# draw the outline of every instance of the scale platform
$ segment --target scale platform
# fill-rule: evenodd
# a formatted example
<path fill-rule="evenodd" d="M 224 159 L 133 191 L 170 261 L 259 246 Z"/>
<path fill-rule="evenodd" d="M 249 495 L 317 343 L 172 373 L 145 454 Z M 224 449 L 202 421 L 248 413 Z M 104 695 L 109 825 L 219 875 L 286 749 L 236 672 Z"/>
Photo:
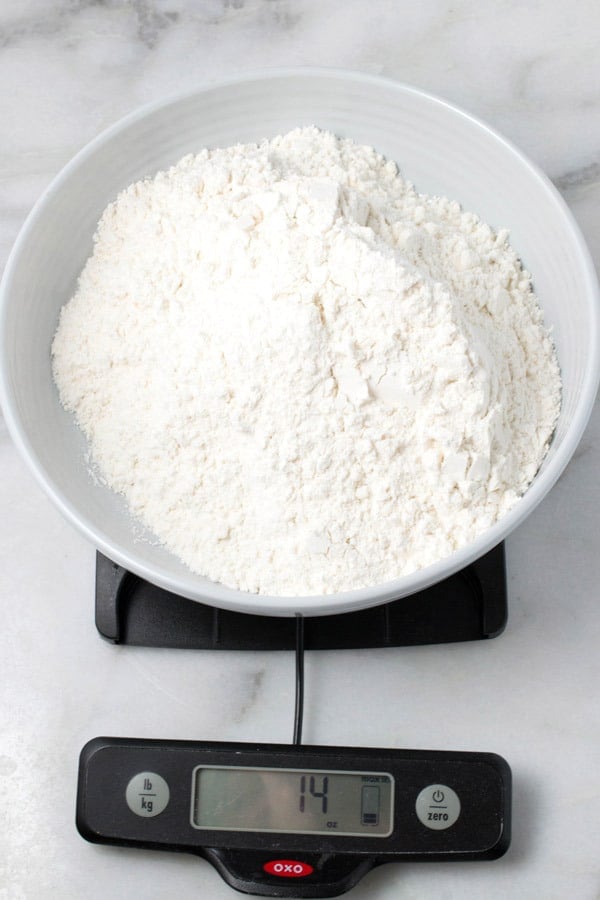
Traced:
<path fill-rule="evenodd" d="M 357 612 L 304 618 L 304 648 L 310 650 L 377 648 L 459 642 L 494 638 L 504 631 L 507 619 L 507 595 L 504 543 L 499 545 L 461 571 L 419 593 Z M 100 635 L 112 643 L 165 648 L 219 650 L 294 650 L 296 638 L 295 618 L 260 616 L 223 610 L 173 594 L 143 580 L 98 552 L 96 563 L 95 623 Z"/>

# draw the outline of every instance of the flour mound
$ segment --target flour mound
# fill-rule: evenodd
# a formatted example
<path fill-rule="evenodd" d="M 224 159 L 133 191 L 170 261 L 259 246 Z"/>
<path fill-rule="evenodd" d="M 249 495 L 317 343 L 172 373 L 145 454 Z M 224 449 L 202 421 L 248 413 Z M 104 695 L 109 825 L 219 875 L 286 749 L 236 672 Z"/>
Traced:
<path fill-rule="evenodd" d="M 171 169 L 125 189 L 103 214 L 75 295 L 63 309 L 52 349 L 54 377 L 62 400 L 87 437 L 93 459 L 107 485 L 124 495 L 133 514 L 193 571 L 237 589 L 278 595 L 323 594 L 384 582 L 439 560 L 477 537 L 511 508 L 532 480 L 546 452 L 560 409 L 560 379 L 556 356 L 527 274 L 508 242 L 508 232 L 493 230 L 450 199 L 420 195 L 400 177 L 396 166 L 371 149 L 310 127 L 268 141 L 188 155 Z"/>

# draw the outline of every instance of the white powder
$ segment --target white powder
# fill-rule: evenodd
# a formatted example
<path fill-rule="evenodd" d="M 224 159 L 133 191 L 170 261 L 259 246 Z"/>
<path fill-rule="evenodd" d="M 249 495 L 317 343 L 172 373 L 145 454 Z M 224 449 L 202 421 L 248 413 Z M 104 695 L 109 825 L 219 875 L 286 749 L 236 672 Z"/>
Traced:
<path fill-rule="evenodd" d="M 436 561 L 475 538 L 509 510 L 534 477 L 552 436 L 560 405 L 560 370 L 530 283 L 504 231 L 497 232 L 447 198 L 421 196 L 374 150 L 308 127 L 269 141 L 188 155 L 167 172 L 129 187 L 104 212 L 75 296 L 63 309 L 53 348 L 54 375 L 63 405 L 75 414 L 106 484 L 126 497 L 132 513 L 193 570 L 235 588 L 279 595 L 325 593 L 381 583 Z"/>

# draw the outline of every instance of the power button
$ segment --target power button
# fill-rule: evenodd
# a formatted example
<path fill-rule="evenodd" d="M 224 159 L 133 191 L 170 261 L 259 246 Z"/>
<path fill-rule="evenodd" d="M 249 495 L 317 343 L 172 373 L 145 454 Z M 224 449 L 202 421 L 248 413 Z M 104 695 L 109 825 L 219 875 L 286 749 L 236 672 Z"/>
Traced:
<path fill-rule="evenodd" d="M 443 830 L 453 826 L 459 817 L 461 809 L 460 799 L 454 790 L 447 785 L 439 784 L 432 784 L 422 789 L 416 800 L 415 809 L 417 816 L 424 826 L 432 830 Z"/>

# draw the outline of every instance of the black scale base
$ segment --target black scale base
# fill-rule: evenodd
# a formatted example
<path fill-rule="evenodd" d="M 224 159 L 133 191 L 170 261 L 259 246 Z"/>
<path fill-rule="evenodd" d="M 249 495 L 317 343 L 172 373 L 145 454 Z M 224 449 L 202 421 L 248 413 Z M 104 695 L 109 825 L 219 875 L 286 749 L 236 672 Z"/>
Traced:
<path fill-rule="evenodd" d="M 357 612 L 304 618 L 304 648 L 311 650 L 393 647 L 489 639 L 498 636 L 504 629 L 507 619 L 507 599 L 504 543 L 500 545 L 461 571 L 417 594 Z M 269 617 L 226 611 L 170 593 L 143 580 L 113 562 L 98 552 L 96 564 L 96 626 L 103 637 L 114 643 L 165 648 L 227 650 L 292 650 L 295 646 L 295 617 Z"/>

